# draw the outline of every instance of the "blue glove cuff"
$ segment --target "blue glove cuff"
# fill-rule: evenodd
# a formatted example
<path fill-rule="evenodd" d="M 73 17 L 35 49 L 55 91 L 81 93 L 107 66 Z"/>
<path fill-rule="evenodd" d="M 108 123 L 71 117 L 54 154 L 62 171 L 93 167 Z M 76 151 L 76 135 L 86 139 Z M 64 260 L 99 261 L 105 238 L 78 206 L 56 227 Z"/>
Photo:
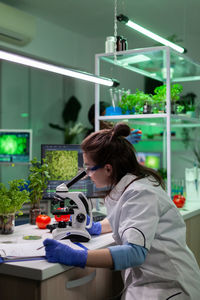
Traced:
<path fill-rule="evenodd" d="M 87 260 L 88 254 L 87 250 L 74 250 L 73 255 L 73 265 L 79 267 L 84 268 L 86 264 Z"/>

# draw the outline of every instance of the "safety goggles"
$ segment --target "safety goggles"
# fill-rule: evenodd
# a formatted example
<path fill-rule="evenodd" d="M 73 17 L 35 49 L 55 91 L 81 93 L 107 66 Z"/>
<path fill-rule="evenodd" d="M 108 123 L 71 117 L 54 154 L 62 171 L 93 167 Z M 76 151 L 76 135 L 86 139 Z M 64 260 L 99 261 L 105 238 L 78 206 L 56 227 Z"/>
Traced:
<path fill-rule="evenodd" d="M 92 167 L 86 166 L 84 163 L 83 165 L 83 169 L 87 172 L 85 173 L 93 172 L 101 168 L 103 167 L 98 165 Z"/>

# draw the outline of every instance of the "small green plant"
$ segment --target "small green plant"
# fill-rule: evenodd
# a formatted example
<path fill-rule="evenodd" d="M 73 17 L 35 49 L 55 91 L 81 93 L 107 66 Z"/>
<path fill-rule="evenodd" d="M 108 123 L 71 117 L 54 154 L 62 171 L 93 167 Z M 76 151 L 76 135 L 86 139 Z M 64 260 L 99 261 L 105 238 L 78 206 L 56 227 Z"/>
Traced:
<path fill-rule="evenodd" d="M 177 113 L 179 113 L 183 112 L 184 108 L 184 106 L 182 105 L 177 105 L 177 109 L 176 107 Z"/>
<path fill-rule="evenodd" d="M 173 84 L 171 88 L 171 98 L 172 102 L 175 102 L 179 100 L 180 99 L 180 95 L 183 89 L 182 85 L 178 84 Z"/>
<path fill-rule="evenodd" d="M 119 106 L 122 110 L 122 113 L 126 114 L 127 112 L 131 114 L 135 112 L 138 113 L 143 113 L 143 108 L 144 104 L 149 104 L 150 106 L 152 102 L 152 98 L 151 95 L 147 94 L 146 94 L 138 89 L 136 89 L 136 93 L 127 95 L 128 94 L 124 94 L 119 102 Z"/>
<path fill-rule="evenodd" d="M 163 86 L 159 86 L 154 89 L 154 94 L 152 98 L 157 102 L 162 102 L 160 101 L 166 102 L 166 85 L 161 85 Z M 178 101 L 180 99 L 180 95 L 183 89 L 182 85 L 178 84 L 175 84 L 171 85 L 171 101 L 174 102 Z"/>
<path fill-rule="evenodd" d="M 166 99 L 166 91 L 167 89 L 165 83 L 164 85 L 156 87 L 154 90 L 154 94 L 152 97 L 154 105 L 153 112 L 156 113 L 160 111 L 165 111 Z M 171 108 L 172 112 L 175 112 L 174 104 L 180 99 L 180 95 L 183 89 L 182 85 L 178 84 L 175 84 L 171 85 L 171 92 L 170 90 L 171 96 Z M 184 107 L 180 106 L 179 107 L 177 112 L 180 113 L 182 110 L 183 112 Z"/>
<path fill-rule="evenodd" d="M 190 111 L 194 112 L 195 110 L 195 105 L 191 104 L 188 104 L 185 106 L 186 112 Z"/>
<path fill-rule="evenodd" d="M 118 104 L 118 106 L 122 109 L 122 113 L 125 114 L 128 110 L 130 113 L 134 113 L 132 111 L 135 105 L 135 99 L 134 94 L 130 94 L 128 95 L 124 94 Z"/>
<path fill-rule="evenodd" d="M 48 165 L 44 158 L 42 163 L 35 158 L 31 161 L 31 165 L 29 169 L 30 173 L 28 177 L 29 183 L 30 197 L 30 201 L 32 205 L 32 208 L 39 208 L 40 202 L 42 198 L 44 190 L 47 188 L 48 179 L 49 179 Z"/>
<path fill-rule="evenodd" d="M 21 179 L 17 180 L 18 179 L 9 182 L 9 186 L 8 188 L 2 183 L 0 183 L 0 214 L 4 214 L 4 215 L 13 213 L 16 214 L 21 215 L 23 214 L 21 210 L 22 207 L 25 202 L 29 202 L 29 193 L 26 188 L 27 184 L 25 180 Z"/>

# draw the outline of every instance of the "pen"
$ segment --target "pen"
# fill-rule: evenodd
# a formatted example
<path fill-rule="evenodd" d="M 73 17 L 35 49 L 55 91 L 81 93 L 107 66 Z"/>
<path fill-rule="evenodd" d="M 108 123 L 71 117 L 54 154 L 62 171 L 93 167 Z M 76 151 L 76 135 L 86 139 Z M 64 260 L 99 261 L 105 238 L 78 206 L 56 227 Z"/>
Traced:
<path fill-rule="evenodd" d="M 44 245 L 40 247 L 35 250 L 39 250 L 45 247 Z"/>
<path fill-rule="evenodd" d="M 82 244 L 78 242 L 75 242 L 73 243 L 84 249 L 88 250 L 88 248 L 83 245 Z M 40 247 L 35 250 L 39 250 L 45 247 L 44 245 Z"/>
<path fill-rule="evenodd" d="M 45 247 L 43 244 L 42 246 L 36 249 L 37 250 L 39 250 Z"/>
<path fill-rule="evenodd" d="M 36 249 L 37 250 L 39 250 L 45 247 L 43 244 L 42 246 Z"/>

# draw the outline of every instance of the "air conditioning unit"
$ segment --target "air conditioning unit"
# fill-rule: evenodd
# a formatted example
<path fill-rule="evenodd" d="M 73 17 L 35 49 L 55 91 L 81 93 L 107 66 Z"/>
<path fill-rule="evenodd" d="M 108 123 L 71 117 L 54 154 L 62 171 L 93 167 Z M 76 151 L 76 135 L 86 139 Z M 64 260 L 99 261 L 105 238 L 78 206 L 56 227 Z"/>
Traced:
<path fill-rule="evenodd" d="M 36 24 L 35 19 L 33 16 L 26 13 L 10 6 L 0 3 L 0 40 L 20 46 L 23 46 L 27 44 L 34 38 L 36 29 Z"/>

